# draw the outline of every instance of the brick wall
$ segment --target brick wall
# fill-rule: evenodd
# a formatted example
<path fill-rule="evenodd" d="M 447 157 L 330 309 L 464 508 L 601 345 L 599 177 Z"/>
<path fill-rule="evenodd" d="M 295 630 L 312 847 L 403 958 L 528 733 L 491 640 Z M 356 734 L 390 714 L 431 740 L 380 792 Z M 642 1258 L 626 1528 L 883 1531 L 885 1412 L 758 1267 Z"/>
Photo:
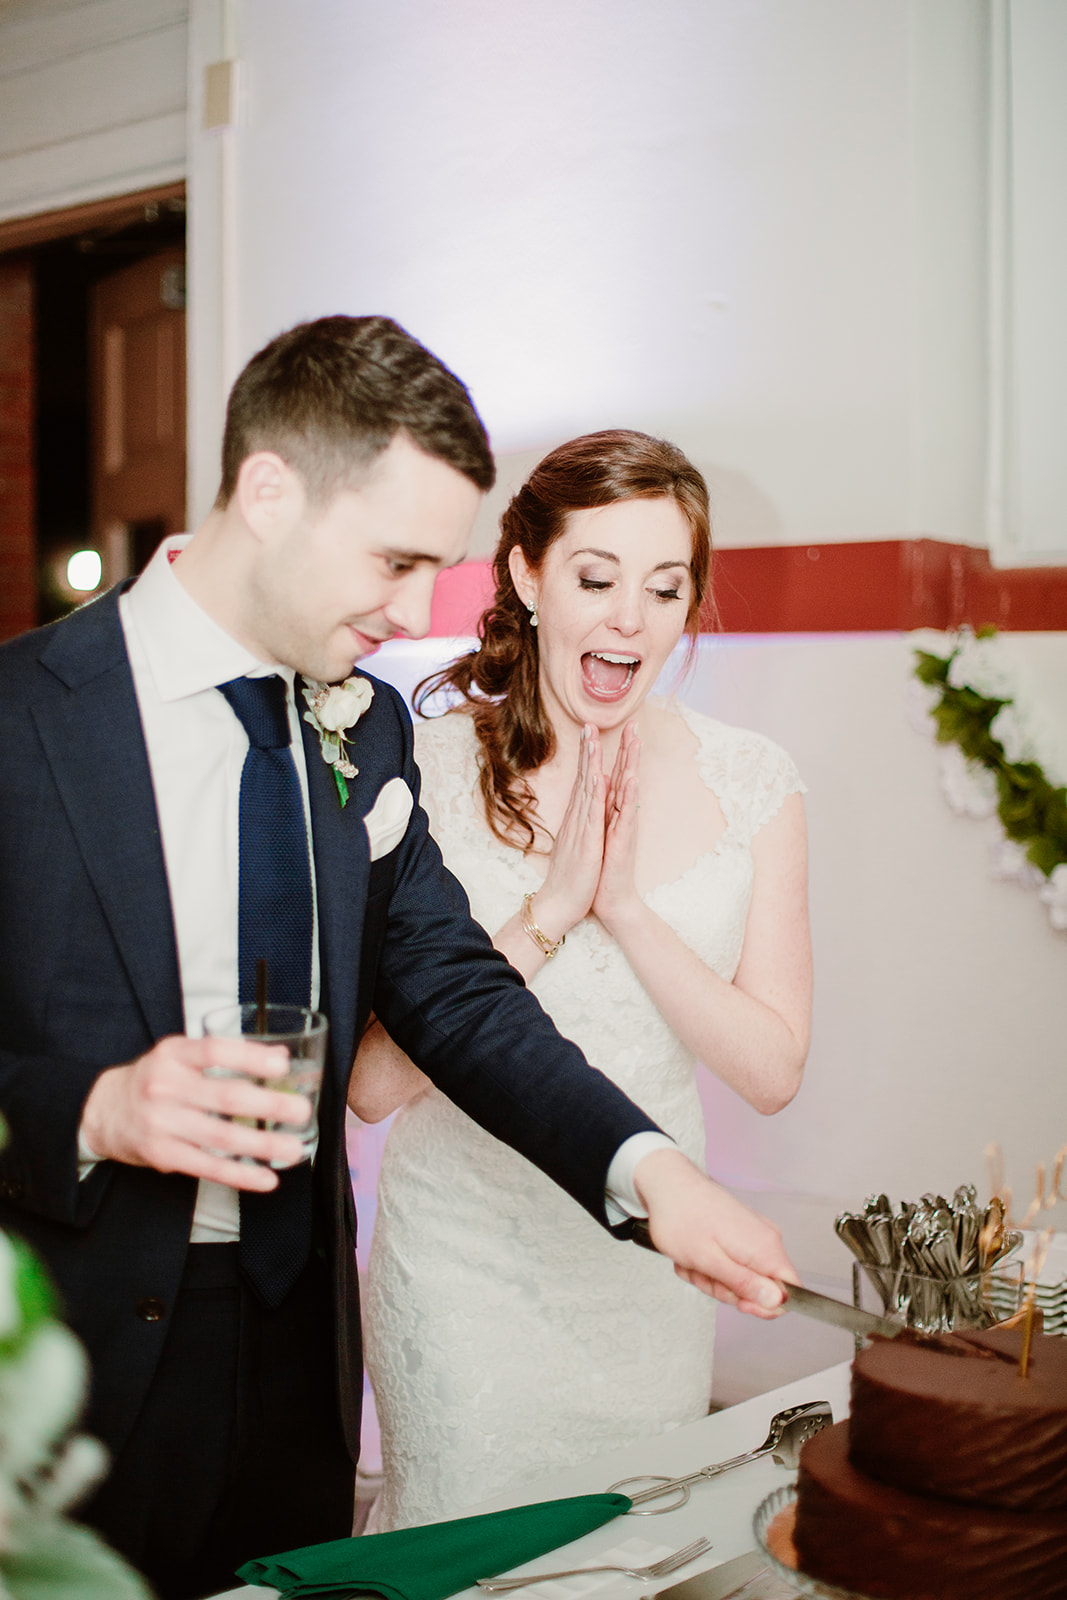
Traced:
<path fill-rule="evenodd" d="M 0 259 L 0 639 L 9 638 L 36 625 L 37 616 L 34 468 L 34 320 L 32 264 L 28 258 Z"/>

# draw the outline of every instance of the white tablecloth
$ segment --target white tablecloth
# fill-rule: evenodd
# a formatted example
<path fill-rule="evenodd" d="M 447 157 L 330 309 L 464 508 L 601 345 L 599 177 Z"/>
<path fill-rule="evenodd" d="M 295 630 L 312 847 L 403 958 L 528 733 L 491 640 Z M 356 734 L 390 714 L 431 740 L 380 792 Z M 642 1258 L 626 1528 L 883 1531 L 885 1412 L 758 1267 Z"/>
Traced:
<path fill-rule="evenodd" d="M 667 1434 L 656 1436 L 524 1486 L 520 1493 L 505 1494 L 470 1508 L 464 1515 L 566 1496 L 607 1490 L 612 1483 L 631 1475 L 654 1473 L 676 1476 L 756 1448 L 766 1436 L 771 1418 L 780 1408 L 823 1399 L 831 1404 L 835 1421 L 848 1413 L 850 1363 L 846 1362 L 793 1382 Z M 766 1495 L 793 1475 L 767 1457 L 693 1488 L 688 1506 L 659 1516 L 619 1518 L 566 1547 L 515 1571 L 533 1573 L 580 1565 L 632 1540 L 674 1550 L 702 1535 L 712 1539 L 713 1549 L 678 1572 L 655 1582 L 643 1580 L 640 1593 L 647 1593 L 713 1567 L 753 1548 L 752 1520 L 755 1509 Z M 261 1587 L 240 1587 L 217 1600 L 273 1600 L 277 1591 Z M 639 1590 L 631 1579 L 603 1591 L 604 1600 Z M 474 1587 L 462 1591 L 456 1600 L 485 1600 L 483 1592 Z M 639 1557 L 643 1564 L 656 1558 L 652 1554 Z"/>

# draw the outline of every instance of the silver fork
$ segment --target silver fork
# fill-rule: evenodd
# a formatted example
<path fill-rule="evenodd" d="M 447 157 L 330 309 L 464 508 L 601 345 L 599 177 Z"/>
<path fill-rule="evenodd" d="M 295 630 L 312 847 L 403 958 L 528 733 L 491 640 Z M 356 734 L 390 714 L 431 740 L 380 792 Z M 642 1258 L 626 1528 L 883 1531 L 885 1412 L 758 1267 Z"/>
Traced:
<path fill-rule="evenodd" d="M 602 1572 L 615 1572 L 638 1578 L 655 1578 L 669 1574 L 712 1548 L 711 1540 L 702 1537 L 654 1563 L 643 1567 L 632 1567 L 612 1565 L 590 1566 L 551 1572 L 544 1572 L 518 1577 L 497 1577 L 477 1579 L 478 1587 L 490 1593 L 501 1593 L 525 1586 L 562 1578 Z"/>

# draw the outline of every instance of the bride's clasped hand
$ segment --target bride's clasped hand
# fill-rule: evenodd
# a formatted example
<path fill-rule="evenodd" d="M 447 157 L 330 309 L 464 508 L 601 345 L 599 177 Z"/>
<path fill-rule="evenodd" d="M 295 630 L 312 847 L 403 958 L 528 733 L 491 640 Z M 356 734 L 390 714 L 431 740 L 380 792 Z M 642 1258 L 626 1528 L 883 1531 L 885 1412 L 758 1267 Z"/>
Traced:
<path fill-rule="evenodd" d="M 577 771 L 568 804 L 551 849 L 544 881 L 530 902 L 538 924 L 555 943 L 591 912 L 610 933 L 640 903 L 635 884 L 635 863 L 641 741 L 634 721 L 624 727 L 611 773 L 605 779 L 600 731 L 591 723 L 581 730 Z"/>

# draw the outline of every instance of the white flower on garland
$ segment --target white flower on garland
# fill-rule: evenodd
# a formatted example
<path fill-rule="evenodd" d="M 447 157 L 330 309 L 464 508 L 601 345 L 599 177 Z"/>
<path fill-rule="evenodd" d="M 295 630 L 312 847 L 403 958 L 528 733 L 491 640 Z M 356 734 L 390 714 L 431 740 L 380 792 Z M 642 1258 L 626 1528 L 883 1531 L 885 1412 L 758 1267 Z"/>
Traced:
<path fill-rule="evenodd" d="M 909 723 L 913 730 L 932 739 L 936 732 L 936 725 L 933 719 L 932 712 L 940 702 L 941 697 L 939 689 L 934 686 L 922 683 L 913 677 L 909 680 L 906 690 L 905 708 Z"/>
<path fill-rule="evenodd" d="M 1000 742 L 1004 749 L 1006 759 L 1012 764 L 1034 762 L 1037 758 L 1030 727 L 1013 702 L 1004 705 L 991 722 L 989 731 L 992 737 Z"/>
<path fill-rule="evenodd" d="M 966 626 L 956 634 L 936 634 L 926 629 L 912 636 L 918 661 L 906 695 L 909 720 L 918 732 L 933 733 L 942 744 L 940 763 L 941 787 L 950 806 L 957 814 L 982 820 L 998 813 L 1006 833 L 989 847 L 990 872 L 995 878 L 1034 889 L 1047 909 L 1053 929 L 1067 933 L 1067 865 L 1064 842 L 1067 837 L 1067 738 L 1062 714 L 1054 719 L 1037 701 L 1042 684 L 1032 664 L 1013 639 L 991 632 L 978 637 Z"/>
<path fill-rule="evenodd" d="M 302 691 L 309 708 L 303 718 L 318 732 L 322 757 L 333 769 L 342 808 L 346 805 L 349 797 L 346 780 L 358 776 L 358 768 L 349 760 L 346 733 L 366 711 L 373 699 L 373 687 L 365 677 L 348 677 L 342 684 L 333 686 L 308 680 Z"/>
<path fill-rule="evenodd" d="M 969 688 L 982 697 L 990 699 L 1008 700 L 1012 698 L 1012 688 L 996 635 L 979 637 L 966 627 L 960 632 L 959 645 L 948 670 L 948 682 L 954 688 Z"/>
<path fill-rule="evenodd" d="M 1015 841 L 1003 836 L 990 844 L 989 853 L 991 875 L 997 880 L 1017 883 L 1023 887 L 1039 889 L 1047 882 L 1045 876 L 1029 859 L 1024 849 Z"/>
<path fill-rule="evenodd" d="M 1040 900 L 1048 907 L 1049 920 L 1057 931 L 1067 931 L 1067 864 L 1060 864 L 1054 868 L 1049 877 L 1043 881 L 1038 891 Z"/>
<path fill-rule="evenodd" d="M 998 799 L 996 781 L 993 775 L 979 763 L 968 760 L 958 746 L 951 744 L 942 749 L 940 761 L 941 788 L 951 809 L 958 815 L 981 819 L 995 814 Z"/>

